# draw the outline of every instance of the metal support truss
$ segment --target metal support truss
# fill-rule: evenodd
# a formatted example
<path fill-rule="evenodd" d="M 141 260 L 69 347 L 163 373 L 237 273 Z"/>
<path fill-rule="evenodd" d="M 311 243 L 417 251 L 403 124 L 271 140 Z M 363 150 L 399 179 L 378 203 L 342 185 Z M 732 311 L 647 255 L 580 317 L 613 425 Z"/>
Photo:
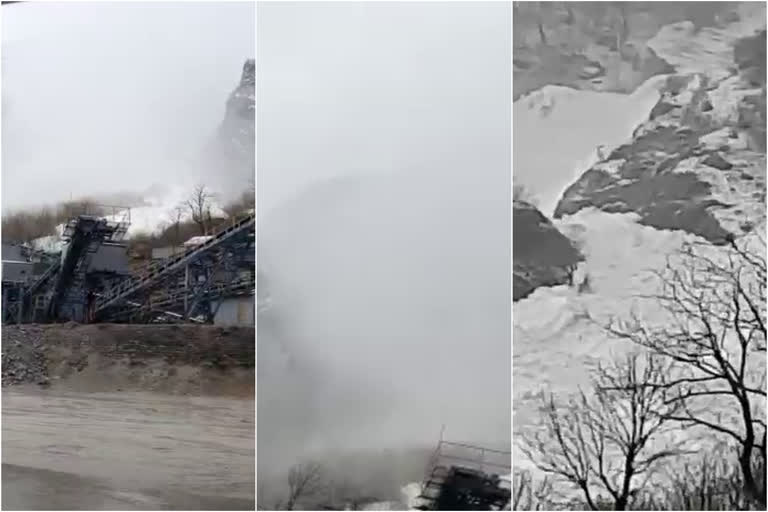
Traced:
<path fill-rule="evenodd" d="M 98 321 L 156 321 L 159 317 L 175 321 L 176 319 L 211 322 L 225 297 L 255 293 L 255 271 L 252 256 L 255 239 L 255 217 L 253 213 L 241 219 L 237 219 L 201 244 L 149 266 L 135 278 L 129 279 L 99 294 L 95 302 L 95 316 Z"/>
<path fill-rule="evenodd" d="M 2 285 L 2 323 L 7 324 L 22 323 L 24 316 L 24 284 L 19 282 L 4 282 Z"/>
<path fill-rule="evenodd" d="M 187 265 L 192 264 L 205 257 L 214 254 L 214 250 L 224 249 L 226 245 L 242 243 L 244 238 L 248 247 L 248 236 L 252 233 L 255 226 L 255 214 L 251 214 L 234 222 L 198 246 L 191 248 L 180 254 L 172 256 L 150 267 L 145 275 L 130 279 L 104 293 L 96 302 L 96 315 L 102 317 L 109 317 L 108 308 L 113 308 L 129 298 L 137 297 L 156 289 L 166 287 L 169 280 L 178 279 L 180 272 L 186 272 Z"/>
<path fill-rule="evenodd" d="M 184 309 L 184 319 L 189 319 L 190 315 L 195 309 L 203 295 L 209 290 L 217 271 L 222 265 L 224 261 L 224 257 L 220 256 L 216 261 L 212 267 L 205 269 L 207 274 L 202 285 L 198 286 L 191 298 L 191 303 Z M 185 302 L 188 302 L 185 296 Z"/>

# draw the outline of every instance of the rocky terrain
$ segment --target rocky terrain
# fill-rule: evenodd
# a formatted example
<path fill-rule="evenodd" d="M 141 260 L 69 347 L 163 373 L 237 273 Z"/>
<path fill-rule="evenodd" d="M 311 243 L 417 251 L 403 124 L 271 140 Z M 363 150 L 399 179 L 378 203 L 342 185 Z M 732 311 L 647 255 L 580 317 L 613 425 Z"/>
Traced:
<path fill-rule="evenodd" d="M 514 100 L 547 84 L 553 84 L 598 91 L 630 93 L 652 76 L 673 72 L 674 68 L 648 44 L 663 26 L 688 19 L 696 30 L 733 22 L 748 14 L 735 2 L 513 2 L 514 44 Z"/>
<path fill-rule="evenodd" d="M 555 249 L 534 243 L 535 237 L 514 235 L 514 259 L 516 274 L 523 254 L 537 270 L 533 291 L 515 303 L 513 315 L 514 434 L 518 439 L 542 426 L 542 398 L 550 391 L 561 397 L 575 397 L 575 390 L 589 384 L 592 370 L 639 347 L 607 331 L 605 327 L 626 319 L 639 319 L 643 333 L 681 320 L 655 298 L 664 293 L 664 271 L 679 272 L 688 246 L 707 261 L 732 262 L 729 240 L 764 259 L 766 163 L 765 158 L 765 5 L 745 2 L 733 5 L 732 15 L 723 17 L 715 11 L 732 7 L 725 4 L 708 4 L 717 15 L 709 21 L 690 18 L 660 20 L 643 44 L 670 68 L 634 89 L 627 82 L 626 109 L 616 108 L 609 93 L 594 93 L 593 85 L 538 75 L 541 83 L 558 83 L 567 87 L 540 87 L 515 103 L 524 121 L 515 126 L 515 149 L 527 154 L 526 166 L 517 166 L 515 177 L 551 176 L 559 180 L 547 203 L 558 196 L 556 208 L 542 207 L 543 216 L 552 216 L 551 240 L 562 234 L 581 254 L 573 281 L 558 263 L 548 261 Z M 709 452 L 710 433 L 684 428 L 685 442 L 696 439 L 698 453 Z M 701 405 L 721 422 L 731 413 L 728 402 L 719 398 Z M 764 359 L 758 356 L 745 363 L 741 372 L 754 373 L 756 382 L 764 383 Z M 640 103 L 630 97 L 645 89 L 652 90 L 635 116 L 615 114 Z M 709 274 L 690 291 L 702 302 L 708 285 L 722 293 Z M 515 452 L 515 467 L 537 473 L 534 458 Z M 745 271 L 738 274 L 765 298 L 760 278 Z M 588 276 L 591 290 L 549 284 L 558 273 L 561 277 L 557 284 L 579 283 Z M 526 125 L 533 126 L 541 119 L 544 126 L 534 137 L 518 137 Z M 559 176 L 557 163 L 547 152 L 558 152 L 564 155 Z M 593 127 L 602 138 L 589 139 L 581 134 Z M 730 333 L 719 339 L 737 339 L 742 333 Z M 677 467 L 671 464 L 664 471 L 673 474 Z M 533 226 L 547 223 L 531 220 Z"/>
<path fill-rule="evenodd" d="M 643 45 L 670 65 L 660 77 L 659 98 L 648 115 L 624 144 L 604 149 L 561 195 L 553 214 L 556 220 L 588 208 L 596 208 L 608 213 L 629 213 L 637 216 L 637 223 L 663 230 L 679 230 L 700 236 L 715 244 L 725 243 L 730 237 L 749 232 L 764 218 L 766 177 L 765 172 L 765 49 L 766 41 L 764 8 L 749 16 L 749 5 L 716 3 L 708 14 L 671 11 L 669 20 L 658 18 L 655 24 L 646 20 L 647 33 Z M 530 241 L 515 234 L 515 280 L 515 300 L 528 294 L 537 287 L 568 283 L 570 279 L 558 262 L 546 263 L 548 248 L 539 249 Z M 618 90 L 623 88 L 554 77 L 534 67 L 518 69 L 516 60 L 515 98 L 528 92 L 534 83 L 557 83 L 576 88 Z M 574 30 L 597 45 L 607 41 L 599 37 L 590 39 L 586 30 L 572 29 L 553 31 L 547 41 L 552 46 L 559 36 L 558 53 L 564 55 L 576 48 Z M 638 15 L 628 3 L 630 28 L 642 26 L 631 21 Z M 537 271 L 527 270 L 528 280 L 521 278 L 526 259 Z M 593 29 L 611 18 L 598 17 L 590 22 Z M 515 58 L 525 58 L 531 48 L 515 50 Z M 622 63 L 617 61 L 604 70 L 621 69 Z M 640 83 L 625 84 L 627 93 Z M 537 15 L 544 21 L 548 11 L 544 10 Z M 530 225 L 545 225 L 539 220 L 531 220 Z M 685 14 L 686 21 L 670 23 Z M 611 26 L 609 22 L 603 29 L 608 34 Z M 552 99 L 551 108 L 559 108 Z"/>
<path fill-rule="evenodd" d="M 25 332 L 7 333 L 5 327 L 3 331 L 2 354 L 2 387 L 27 383 L 34 383 L 42 385 L 47 385 L 49 381 L 45 358 L 42 348 L 41 339 L 36 336 L 25 336 Z"/>
<path fill-rule="evenodd" d="M 639 213 L 638 222 L 661 229 L 679 229 L 701 236 L 713 243 L 724 243 L 728 235 L 751 231 L 765 205 L 765 149 L 764 145 L 765 93 L 765 30 L 755 36 L 741 40 L 733 53 L 734 70 L 724 77 L 700 73 L 670 75 L 662 89 L 662 97 L 651 112 L 647 121 L 637 128 L 632 140 L 614 150 L 603 160 L 588 170 L 565 191 L 555 211 L 555 218 L 574 213 L 585 207 L 596 207 L 606 212 Z"/>
<path fill-rule="evenodd" d="M 224 328 L 203 326 L 80 324 L 68 324 L 3 326 L 2 359 L 2 385 L 37 384 L 86 391 L 154 391 L 173 394 L 254 396 L 253 384 L 255 359 L 254 330 L 249 328 Z"/>
<path fill-rule="evenodd" d="M 255 165 L 255 59 L 249 59 L 244 64 L 240 81 L 227 100 L 225 117 L 219 129 L 219 137 L 226 153 L 236 162 L 250 173 Z"/>
<path fill-rule="evenodd" d="M 513 243 L 515 248 L 513 270 L 513 300 L 524 298 L 539 286 L 552 286 L 572 282 L 576 265 L 582 258 L 579 252 L 568 238 L 561 233 L 533 204 L 517 199 L 513 204 Z"/>

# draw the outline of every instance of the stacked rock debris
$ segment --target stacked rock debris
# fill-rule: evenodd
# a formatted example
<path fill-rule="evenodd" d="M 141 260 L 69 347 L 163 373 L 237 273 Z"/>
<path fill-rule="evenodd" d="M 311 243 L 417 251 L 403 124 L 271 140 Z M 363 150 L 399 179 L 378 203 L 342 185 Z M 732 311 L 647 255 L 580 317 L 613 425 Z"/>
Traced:
<path fill-rule="evenodd" d="M 49 383 L 45 358 L 42 349 L 40 335 L 33 329 L 18 328 L 11 336 L 5 331 L 2 341 L 2 387 L 30 383 L 44 385 Z"/>

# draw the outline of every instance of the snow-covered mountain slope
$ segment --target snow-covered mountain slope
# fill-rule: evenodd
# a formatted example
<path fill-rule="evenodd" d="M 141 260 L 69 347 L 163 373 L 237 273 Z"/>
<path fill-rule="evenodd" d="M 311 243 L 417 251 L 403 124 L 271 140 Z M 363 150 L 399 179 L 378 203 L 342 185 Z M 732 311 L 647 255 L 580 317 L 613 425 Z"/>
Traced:
<path fill-rule="evenodd" d="M 635 2 L 616 4 L 601 2 L 560 3 L 556 2 L 520 2 L 514 4 L 513 29 L 514 59 L 514 99 L 548 84 L 559 84 L 583 90 L 630 93 L 652 76 L 671 72 L 670 62 L 659 57 L 649 42 L 664 25 L 687 20 L 698 30 L 715 27 L 726 21 L 738 20 L 749 16 L 749 11 L 732 2 Z"/>
<path fill-rule="evenodd" d="M 677 73 L 688 74 L 700 73 L 706 75 L 713 81 L 721 80 L 729 76 L 729 68 L 733 63 L 733 49 L 739 39 L 751 36 L 756 32 L 765 28 L 765 5 L 757 2 L 740 2 L 738 6 L 740 13 L 739 18 L 723 27 L 707 27 L 697 30 L 695 24 L 690 21 L 672 23 L 661 28 L 648 44 L 658 55 L 673 66 Z"/>
<path fill-rule="evenodd" d="M 715 243 L 723 243 L 727 233 L 750 229 L 764 215 L 765 193 L 765 154 L 761 147 L 750 140 L 750 134 L 743 122 L 744 111 L 760 110 L 748 99 L 764 98 L 764 90 L 732 71 L 726 78 L 716 74 L 679 74 L 666 80 L 661 99 L 651 112 L 649 119 L 636 129 L 632 138 L 582 174 L 564 193 L 555 211 L 555 217 L 570 214 L 586 207 L 597 207 L 610 212 L 637 212 L 640 216 L 640 222 L 663 229 L 680 229 L 700 235 Z M 733 47 L 729 63 L 735 65 Z"/>
<path fill-rule="evenodd" d="M 657 326 L 669 321 L 669 316 L 655 301 L 642 298 L 660 292 L 660 282 L 653 273 L 662 269 L 668 260 L 688 241 L 706 242 L 699 237 L 680 230 L 661 230 L 639 224 L 637 214 L 606 213 L 591 207 L 554 222 L 561 232 L 580 232 L 579 241 L 585 260 L 579 267 L 579 275 L 590 275 L 591 291 L 580 293 L 570 286 L 541 287 L 528 297 L 515 303 L 513 313 L 513 377 L 514 381 L 513 420 L 515 436 L 538 421 L 539 393 L 546 389 L 566 396 L 580 386 L 588 386 L 589 371 L 599 362 L 637 348 L 628 343 L 609 337 L 604 328 L 613 318 L 627 319 L 631 313 L 639 314 L 649 326 Z M 707 255 L 717 261 L 724 261 L 728 253 L 723 247 L 708 244 Z M 746 234 L 753 250 L 765 253 L 764 241 Z M 531 467 L 519 451 L 515 451 L 516 467 Z M 764 232 L 766 226 L 764 218 L 754 231 Z"/>
<path fill-rule="evenodd" d="M 513 104 L 513 125 L 514 131 L 513 150 L 514 184 L 523 186 L 539 200 L 539 207 L 545 215 L 551 216 L 563 190 L 586 169 L 599 160 L 598 149 L 602 145 L 601 151 L 610 151 L 630 138 L 634 128 L 645 119 L 660 96 L 659 89 L 665 80 L 664 76 L 655 76 L 647 81 L 630 95 L 578 90 L 560 86 L 550 85 L 521 98 Z"/>
<path fill-rule="evenodd" d="M 594 364 L 635 347 L 609 337 L 603 328 L 613 318 L 626 318 L 637 312 L 649 325 L 664 325 L 670 318 L 657 302 L 642 297 L 658 293 L 661 284 L 653 272 L 662 270 L 687 242 L 696 241 L 705 255 L 715 261 L 726 261 L 729 247 L 720 245 L 729 233 L 765 258 L 765 241 L 758 235 L 765 233 L 765 147 L 757 143 L 754 131 L 765 130 L 764 34 L 747 34 L 743 24 L 720 31 L 681 32 L 689 37 L 678 37 L 679 28 L 662 29 L 653 48 L 680 68 L 674 75 L 663 79 L 659 98 L 619 147 L 587 166 L 560 198 L 553 225 L 574 242 L 584 256 L 575 281 L 589 275 L 590 289 L 581 291 L 568 286 L 541 287 L 513 305 L 513 418 L 515 435 L 539 421 L 539 394 L 544 388 L 566 395 L 588 382 L 588 373 Z M 611 97 L 606 97 L 605 108 L 596 106 L 588 118 L 559 118 L 565 125 L 542 131 L 542 146 L 555 143 L 550 133 L 566 131 L 577 133 L 587 127 L 601 124 L 603 116 L 610 118 Z M 536 147 L 532 143 L 518 144 L 521 128 L 515 127 L 516 153 Z M 518 450 L 514 453 L 516 468 L 531 467 Z M 563 176 L 578 166 L 577 155 L 562 171 Z M 739 47 L 747 35 L 750 43 Z M 761 22 L 766 23 L 763 4 Z M 592 149 L 585 144 L 584 155 Z"/>

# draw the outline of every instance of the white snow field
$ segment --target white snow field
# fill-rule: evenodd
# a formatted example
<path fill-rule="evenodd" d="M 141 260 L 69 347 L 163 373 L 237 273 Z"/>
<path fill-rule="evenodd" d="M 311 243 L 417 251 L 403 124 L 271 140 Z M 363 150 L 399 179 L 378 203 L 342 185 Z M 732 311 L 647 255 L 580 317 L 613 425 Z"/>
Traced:
<path fill-rule="evenodd" d="M 660 271 L 686 241 L 705 241 L 682 231 L 664 231 L 637 224 L 635 214 L 610 214 L 593 209 L 586 209 L 553 222 L 560 231 L 578 242 L 586 259 L 577 272 L 590 275 L 592 292 L 580 294 L 566 286 L 541 288 L 513 305 L 513 430 L 517 439 L 521 431 L 538 423 L 539 392 L 549 390 L 565 396 L 588 384 L 589 369 L 595 363 L 634 349 L 629 343 L 610 339 L 602 327 L 613 317 L 626 318 L 630 312 L 638 312 L 649 325 L 665 323 L 666 314 L 654 301 L 640 299 L 640 295 L 657 293 L 661 286 L 651 270 Z M 647 116 L 657 99 L 660 76 L 643 83 L 636 93 L 628 96 L 581 91 L 549 86 L 520 99 L 514 106 L 514 182 L 524 184 L 539 200 L 543 214 L 550 216 L 559 197 L 567 186 L 596 160 L 596 145 L 601 144 L 611 147 L 629 141 L 632 132 Z M 718 71 L 732 55 L 732 42 L 738 37 L 751 34 L 753 21 L 745 21 L 723 30 L 702 30 L 692 43 L 687 23 L 663 28 L 652 42 L 657 53 L 684 72 L 702 72 L 714 78 L 722 78 Z M 764 203 L 760 212 L 749 198 L 750 190 L 730 189 L 723 177 L 701 176 L 713 184 L 715 195 L 732 203 L 743 204 L 743 214 L 755 223 L 754 233 L 765 233 Z M 516 469 L 536 469 L 517 448 L 512 458 Z M 708 245 L 704 250 L 713 259 L 723 262 L 727 249 Z M 751 248 L 765 257 L 765 241 L 751 238 Z M 727 228 L 733 228 L 737 219 L 719 218 Z M 748 173 L 765 172 L 763 164 L 760 169 L 747 169 Z M 737 150 L 732 157 L 737 161 L 743 156 Z M 720 104 L 728 111 L 725 97 Z M 765 374 L 762 366 L 754 372 Z"/>
<path fill-rule="evenodd" d="M 516 303 L 513 308 L 513 427 L 516 434 L 538 421 L 538 394 L 545 390 L 566 395 L 575 391 L 578 386 L 587 386 L 589 371 L 594 364 L 634 349 L 630 343 L 610 338 L 602 327 L 613 318 L 628 319 L 631 312 L 639 313 L 650 326 L 663 324 L 668 318 L 665 312 L 653 301 L 640 297 L 660 292 L 660 283 L 650 271 L 663 269 L 667 261 L 687 241 L 705 241 L 682 231 L 663 231 L 637 224 L 633 214 L 609 214 L 589 208 L 555 223 L 565 233 L 575 226 L 583 227 L 582 248 L 586 261 L 578 268 L 581 275 L 589 274 L 592 286 L 592 292 L 578 294 L 575 289 L 565 286 L 538 289 L 529 297 Z M 723 260 L 726 249 L 709 245 L 706 250 L 714 259 Z M 528 463 L 516 449 L 513 460 L 517 468 L 528 467 Z"/>
<path fill-rule="evenodd" d="M 598 147 L 603 146 L 606 153 L 629 140 L 635 127 L 647 118 L 648 114 L 660 97 L 659 88 L 664 82 L 666 75 L 652 77 L 630 95 L 577 90 L 561 86 L 548 85 L 521 98 L 513 104 L 513 181 L 515 185 L 522 185 L 538 199 L 538 206 L 545 215 L 551 216 L 564 189 L 574 181 L 586 170 L 598 161 Z"/>

